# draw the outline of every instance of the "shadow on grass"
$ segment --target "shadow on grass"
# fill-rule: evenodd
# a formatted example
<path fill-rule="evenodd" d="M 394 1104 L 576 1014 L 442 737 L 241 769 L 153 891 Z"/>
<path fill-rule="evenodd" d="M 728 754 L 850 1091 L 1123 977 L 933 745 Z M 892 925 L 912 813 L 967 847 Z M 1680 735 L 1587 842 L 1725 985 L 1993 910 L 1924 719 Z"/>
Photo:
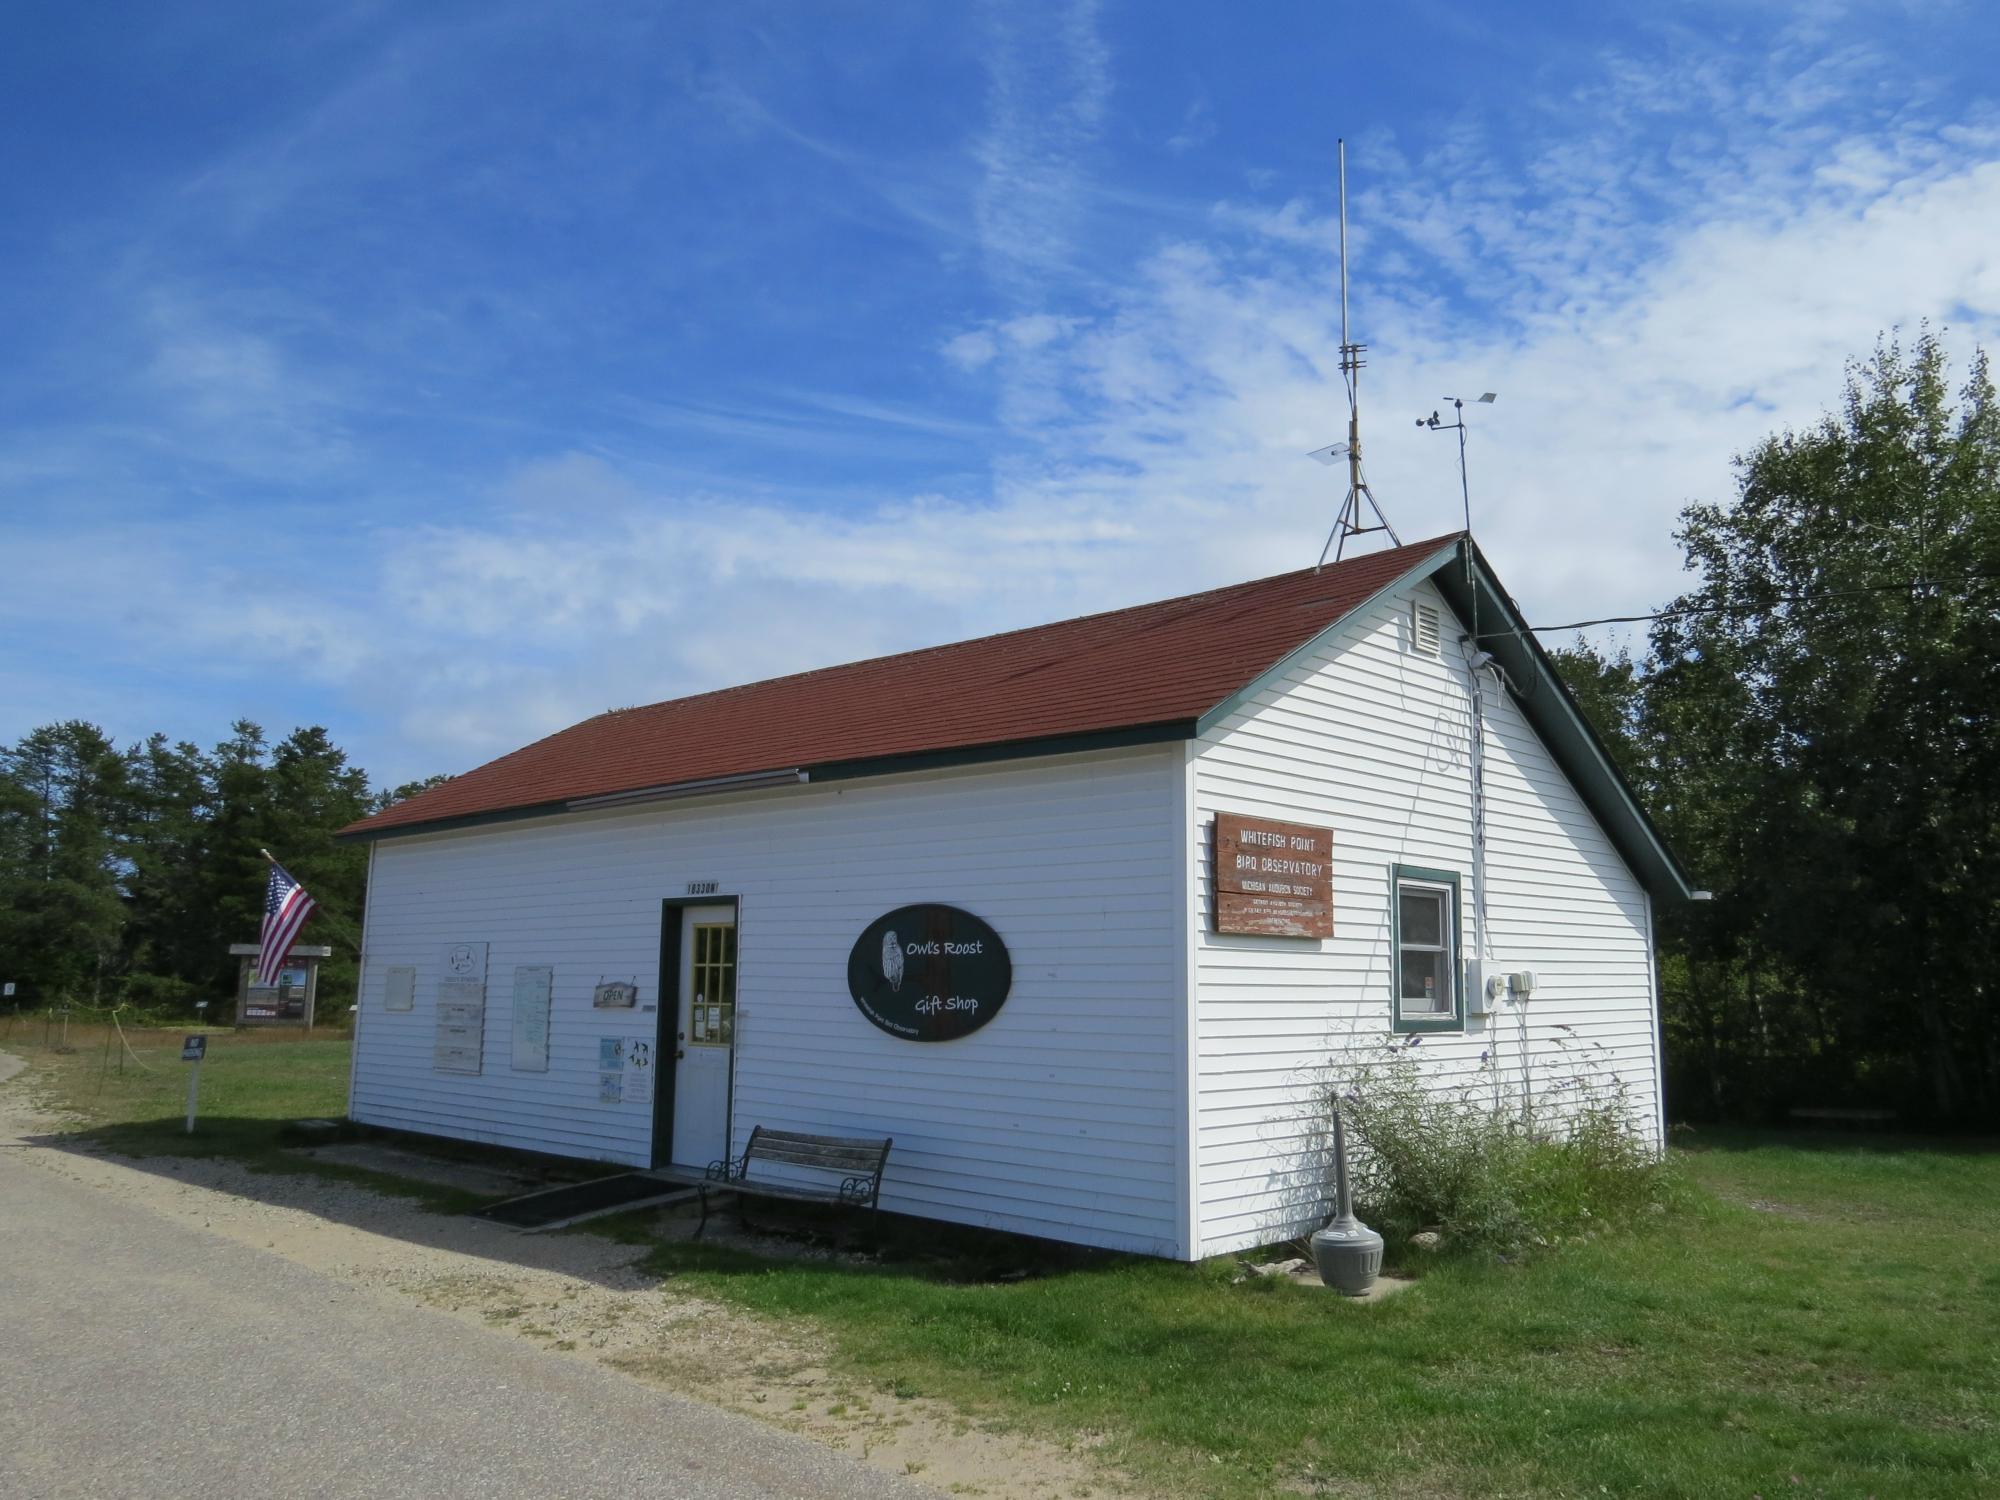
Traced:
<path fill-rule="evenodd" d="M 551 1234 L 531 1237 L 466 1215 L 514 1194 L 477 1193 L 303 1155 L 293 1147 L 326 1142 L 300 1138 L 287 1124 L 266 1118 L 204 1115 L 190 1137 L 180 1119 L 136 1121 L 24 1137 L 25 1145 L 106 1160 L 163 1180 L 206 1187 L 246 1200 L 309 1214 L 323 1221 L 422 1246 L 530 1268 L 555 1270 L 603 1285 L 629 1289 L 629 1274 L 611 1275 L 577 1243 Z M 393 1132 L 345 1126 L 338 1139 L 378 1144 L 446 1160 L 505 1169 L 530 1180 L 526 1191 L 620 1171 L 604 1164 L 538 1157 Z M 312 1184 L 336 1183 L 367 1190 L 366 1194 L 314 1191 Z"/>
<path fill-rule="evenodd" d="M 467 1215 L 518 1194 L 482 1194 L 301 1155 L 295 1147 L 329 1143 L 270 1118 L 203 1115 L 189 1136 L 180 1117 L 127 1122 L 27 1137 L 30 1145 L 73 1154 L 116 1158 L 122 1165 L 167 1180 L 217 1186 L 220 1191 L 410 1243 L 603 1280 L 575 1267 L 592 1258 L 563 1250 L 578 1234 L 613 1240 L 643 1251 L 638 1268 L 663 1279 L 686 1273 L 766 1275 L 790 1265 L 855 1277 L 916 1279 L 950 1285 L 1015 1283 L 1079 1270 L 1162 1263 L 994 1231 L 973 1229 L 884 1213 L 875 1224 L 868 1214 L 812 1205 L 751 1204 L 747 1221 L 727 1199 L 717 1203 L 705 1238 L 696 1241 L 693 1204 L 612 1215 L 557 1233 L 523 1234 Z M 627 1168 L 342 1123 L 333 1140 L 368 1143 L 524 1177 L 522 1192 L 620 1174 Z M 405 1208 L 391 1212 L 361 1196 L 302 1192 L 300 1177 L 348 1184 L 404 1200 Z M 233 1166 L 226 1183 L 204 1183 Z"/>
<path fill-rule="evenodd" d="M 2000 1154 L 2000 1137 L 1976 1135 L 1938 1135 L 1839 1127 L 1782 1129 L 1716 1126 L 1706 1127 L 1676 1126 L 1669 1143 L 1676 1149 L 1691 1152 L 1751 1152 L 1777 1149 L 1829 1153 L 1903 1154 L 1920 1153 L 1975 1157 Z"/>
<path fill-rule="evenodd" d="M 583 1228 L 653 1247 L 646 1264 L 661 1275 L 693 1272 L 763 1275 L 783 1265 L 802 1266 L 860 1277 L 914 1279 L 945 1286 L 1005 1286 L 1087 1271 L 1173 1264 L 1156 1259 L 884 1212 L 877 1216 L 836 1207 L 752 1199 L 745 1203 L 720 1203 L 712 1213 L 707 1237 L 695 1239 L 692 1210 L 646 1211 L 611 1217 Z"/>

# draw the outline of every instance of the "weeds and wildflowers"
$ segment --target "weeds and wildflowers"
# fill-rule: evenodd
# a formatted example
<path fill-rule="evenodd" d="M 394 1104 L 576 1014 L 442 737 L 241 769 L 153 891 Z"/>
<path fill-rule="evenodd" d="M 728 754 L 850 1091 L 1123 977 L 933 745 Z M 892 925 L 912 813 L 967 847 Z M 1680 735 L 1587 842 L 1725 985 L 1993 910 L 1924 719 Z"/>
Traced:
<path fill-rule="evenodd" d="M 1357 1212 L 1393 1243 L 1431 1229 L 1457 1250 L 1516 1253 L 1604 1230 L 1664 1202 L 1672 1187 L 1668 1169 L 1638 1124 L 1625 1081 L 1598 1056 L 1604 1049 L 1558 1039 L 1558 1053 L 1541 1082 L 1503 1079 L 1488 1048 L 1471 1077 L 1447 1078 L 1424 1068 L 1410 1036 L 1339 1056 L 1318 1094 L 1323 1117 L 1338 1108 L 1347 1131 Z"/>

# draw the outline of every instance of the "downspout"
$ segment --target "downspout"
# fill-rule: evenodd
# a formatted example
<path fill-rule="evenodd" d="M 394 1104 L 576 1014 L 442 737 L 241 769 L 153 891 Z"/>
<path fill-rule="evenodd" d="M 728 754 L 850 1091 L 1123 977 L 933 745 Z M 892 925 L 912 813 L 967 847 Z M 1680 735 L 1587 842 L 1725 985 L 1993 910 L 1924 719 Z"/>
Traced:
<path fill-rule="evenodd" d="M 1647 953 L 1647 971 L 1650 989 L 1656 1117 L 1657 1146 L 1663 1156 L 1667 1147 L 1667 1125 L 1664 1046 L 1663 1041 L 1663 999 L 1661 987 L 1652 895 L 1650 891 L 1642 891 L 1644 906 Z"/>
<path fill-rule="evenodd" d="M 1468 674 L 1470 721 L 1470 778 L 1472 830 L 1473 964 L 1468 979 L 1482 988 L 1487 980 L 1486 967 L 1492 956 L 1488 913 L 1487 848 L 1487 814 L 1485 788 L 1485 723 L 1483 673 L 1500 671 L 1491 654 L 1477 649 L 1475 635 L 1461 638 Z M 1520 1044 L 1524 1113 L 1530 1084 L 1525 1010 L 1516 1005 L 1521 1022 Z M 1494 1068 L 1495 1103 L 1498 1108 L 1499 1072 L 1497 1055 Z"/>
<path fill-rule="evenodd" d="M 1201 828 L 1196 794 L 1199 741 L 1190 741 L 1172 769 L 1175 778 L 1174 815 L 1176 825 L 1176 939 L 1178 984 L 1175 1103 L 1176 1220 L 1179 1258 L 1191 1262 L 1200 1259 L 1202 1244 L 1200 1173 L 1200 1066 L 1199 1047 L 1200 965 L 1199 944 L 1203 923 L 1196 910 L 1199 879 L 1198 839 Z"/>
<path fill-rule="evenodd" d="M 355 998 L 354 1021 L 350 1046 L 350 1076 L 347 1094 L 347 1117 L 352 1120 L 361 1046 L 361 1039 L 365 1005 L 366 978 L 369 953 L 367 941 L 368 920 L 372 902 L 374 869 L 380 841 L 370 841 L 365 885 L 359 949 L 357 956 L 357 985 Z"/>

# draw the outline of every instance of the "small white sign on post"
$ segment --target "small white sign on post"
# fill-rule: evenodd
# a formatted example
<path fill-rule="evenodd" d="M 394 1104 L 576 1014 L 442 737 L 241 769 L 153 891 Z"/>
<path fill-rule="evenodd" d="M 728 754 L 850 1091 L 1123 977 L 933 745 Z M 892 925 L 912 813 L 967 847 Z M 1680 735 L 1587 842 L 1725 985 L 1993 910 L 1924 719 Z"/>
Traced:
<path fill-rule="evenodd" d="M 196 1114 L 200 1067 L 205 1055 L 207 1037 L 203 1035 L 186 1035 L 180 1059 L 195 1064 L 191 1070 L 186 1105 L 186 1133 L 193 1134 Z"/>

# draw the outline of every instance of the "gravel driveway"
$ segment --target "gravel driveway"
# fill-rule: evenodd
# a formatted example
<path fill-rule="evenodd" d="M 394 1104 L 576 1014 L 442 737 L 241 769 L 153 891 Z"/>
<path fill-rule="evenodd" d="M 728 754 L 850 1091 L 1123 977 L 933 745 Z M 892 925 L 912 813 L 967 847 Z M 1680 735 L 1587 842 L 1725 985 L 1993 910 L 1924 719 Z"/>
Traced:
<path fill-rule="evenodd" d="M 0 1495 L 30 1500 L 82 1497 L 457 1497 L 669 1496 L 700 1500 L 740 1497 L 924 1497 L 940 1493 L 806 1439 L 639 1382 L 589 1359 L 561 1357 L 513 1334 L 377 1292 L 363 1278 L 324 1271 L 210 1228 L 199 1196 L 178 1214 L 146 1202 L 148 1174 L 24 1142 L 18 1109 L 0 1124 Z M 354 1230 L 319 1220 L 316 1228 L 331 1241 Z"/>

